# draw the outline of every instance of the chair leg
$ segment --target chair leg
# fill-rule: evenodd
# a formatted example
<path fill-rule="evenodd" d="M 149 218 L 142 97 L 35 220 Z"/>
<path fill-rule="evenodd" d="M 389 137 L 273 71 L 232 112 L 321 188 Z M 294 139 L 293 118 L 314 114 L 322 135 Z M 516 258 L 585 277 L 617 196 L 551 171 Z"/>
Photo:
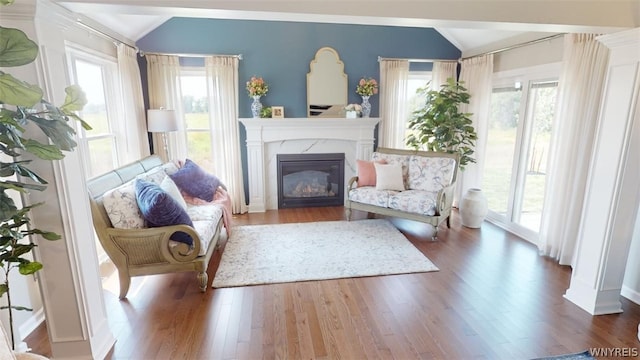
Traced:
<path fill-rule="evenodd" d="M 127 272 L 119 270 L 118 269 L 119 277 L 120 290 L 119 299 L 121 300 L 125 298 L 128 292 L 130 285 L 130 277 Z"/>
<path fill-rule="evenodd" d="M 207 289 L 208 279 L 208 275 L 205 270 L 202 272 L 198 273 L 197 278 L 198 279 L 201 292 L 205 293 Z"/>
<path fill-rule="evenodd" d="M 350 221 L 351 219 L 351 215 L 352 211 L 351 208 L 347 207 L 346 210 L 346 215 L 347 221 Z"/>
<path fill-rule="evenodd" d="M 447 228 L 451 229 L 449 228 L 451 228 L 450 223 L 450 217 L 449 215 L 446 219 L 446 222 Z"/>
<path fill-rule="evenodd" d="M 434 226 L 434 232 L 432 236 L 432 241 L 437 241 L 438 227 L 439 226 Z"/>

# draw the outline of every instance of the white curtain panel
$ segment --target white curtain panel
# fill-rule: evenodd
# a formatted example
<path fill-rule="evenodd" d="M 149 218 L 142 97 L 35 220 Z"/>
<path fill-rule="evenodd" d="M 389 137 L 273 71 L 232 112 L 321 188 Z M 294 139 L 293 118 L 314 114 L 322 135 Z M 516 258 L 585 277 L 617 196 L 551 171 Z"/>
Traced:
<path fill-rule="evenodd" d="M 464 82 L 463 86 L 467 89 L 470 96 L 470 103 L 462 105 L 459 110 L 468 113 L 472 113 L 471 120 L 478 136 L 475 149 L 473 156 L 477 163 L 468 163 L 458 177 L 456 189 L 454 196 L 454 206 L 457 206 L 459 200 L 466 191 L 470 188 L 480 188 L 482 179 L 487 138 L 487 134 L 492 90 L 493 66 L 493 54 L 469 58 L 461 61 L 461 71 L 459 81 Z"/>
<path fill-rule="evenodd" d="M 174 110 L 178 119 L 178 131 L 166 133 L 169 149 L 169 154 L 165 153 L 161 133 L 153 133 L 153 138 L 154 152 L 160 156 L 164 161 L 187 158 L 187 147 L 185 127 L 182 106 L 182 97 L 180 85 L 180 69 L 179 58 L 176 56 L 145 54 L 147 60 L 148 84 L 150 109 L 158 109 L 163 108 L 169 110 Z"/>
<path fill-rule="evenodd" d="M 604 86 L 609 52 L 607 48 L 596 41 L 594 34 L 566 34 L 564 44 L 563 66 L 560 77 L 553 129 L 549 171 L 546 183 L 545 198 L 539 235 L 539 249 L 541 254 L 554 258 L 564 265 L 573 265 L 575 249 L 584 202 L 584 197 L 598 119 L 598 113 Z"/>
<path fill-rule="evenodd" d="M 437 91 L 441 89 L 441 85 L 445 84 L 448 78 L 457 79 L 457 62 L 451 61 L 443 62 L 445 61 L 437 61 L 433 63 L 432 74 L 431 89 Z"/>
<path fill-rule="evenodd" d="M 378 145 L 382 147 L 397 148 L 401 149 L 405 148 L 405 135 L 407 128 L 407 112 L 406 107 L 407 101 L 407 89 L 409 70 L 409 60 L 380 60 L 380 119 L 378 137 Z"/>
<path fill-rule="evenodd" d="M 127 148 L 120 152 L 123 158 L 123 163 L 129 163 L 149 155 L 149 144 L 146 127 L 146 118 L 140 71 L 137 60 L 137 51 L 131 47 L 121 43 L 117 47 L 117 56 L 123 99 L 123 104 L 124 124 L 126 124 L 126 129 L 125 133 Z"/>
<path fill-rule="evenodd" d="M 210 56 L 205 58 L 205 65 L 208 88 L 212 146 L 212 156 L 214 172 L 227 186 L 232 203 L 232 213 L 236 214 L 248 212 L 245 199 L 240 146 L 240 134 L 238 116 L 238 58 L 234 56 Z"/>

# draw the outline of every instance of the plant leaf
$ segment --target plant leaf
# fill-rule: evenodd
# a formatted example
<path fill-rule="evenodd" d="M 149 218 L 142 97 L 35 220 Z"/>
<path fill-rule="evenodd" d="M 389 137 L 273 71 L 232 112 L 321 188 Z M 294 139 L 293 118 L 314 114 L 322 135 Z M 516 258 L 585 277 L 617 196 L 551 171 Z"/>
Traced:
<path fill-rule="evenodd" d="M 84 92 L 79 85 L 72 85 L 65 88 L 66 95 L 64 104 L 60 108 L 60 110 L 67 114 L 73 113 L 75 111 L 81 111 L 88 101 Z"/>
<path fill-rule="evenodd" d="M 92 128 L 89 123 L 86 122 L 76 114 L 75 113 L 71 113 L 66 115 L 71 118 L 72 118 L 81 123 L 82 127 L 87 131 L 92 130 Z"/>
<path fill-rule="evenodd" d="M 43 94 L 41 89 L 36 85 L 32 85 L 17 79 L 11 75 L 0 72 L 0 103 L 26 107 L 32 107 L 38 103 L 42 98 Z"/>
<path fill-rule="evenodd" d="M 26 150 L 41 159 L 46 160 L 59 160 L 64 158 L 64 155 L 60 149 L 55 145 L 43 144 L 37 141 L 30 139 L 23 142 Z"/>
<path fill-rule="evenodd" d="M 0 297 L 6 293 L 7 291 L 8 293 L 8 285 L 6 283 L 2 283 L 1 285 L 0 283 Z"/>
<path fill-rule="evenodd" d="M 29 39 L 25 33 L 19 29 L 0 27 L 0 38 L 3 39 L 0 43 L 0 67 L 14 67 L 28 64 L 34 61 L 38 54 L 38 47 L 36 43 Z"/>
<path fill-rule="evenodd" d="M 42 178 L 34 172 L 22 164 L 27 164 L 32 161 L 28 160 L 27 161 L 23 161 L 11 163 L 0 163 L 0 176 L 5 177 L 13 175 L 14 173 L 18 173 L 21 176 L 30 178 L 35 181 L 41 184 L 47 184 L 46 180 Z"/>
<path fill-rule="evenodd" d="M 38 229 L 33 229 L 28 231 L 25 233 L 32 234 L 37 234 L 41 235 L 44 239 L 52 241 L 61 239 L 61 237 L 59 234 L 52 232 L 43 231 Z"/>
<path fill-rule="evenodd" d="M 18 264 L 20 265 L 18 267 L 20 274 L 25 275 L 30 275 L 42 269 L 43 265 L 38 262 L 35 261 L 31 262 Z"/>
<path fill-rule="evenodd" d="M 4 222 L 13 217 L 17 212 L 17 208 L 12 198 L 7 195 L 3 189 L 0 193 L 0 220 Z"/>
<path fill-rule="evenodd" d="M 73 140 L 73 136 L 75 133 L 74 129 L 69 126 L 65 121 L 52 119 L 53 120 L 45 119 L 32 115 L 27 118 L 37 124 L 40 128 L 51 140 L 55 144 L 62 150 L 69 151 L 76 147 L 77 143 Z"/>

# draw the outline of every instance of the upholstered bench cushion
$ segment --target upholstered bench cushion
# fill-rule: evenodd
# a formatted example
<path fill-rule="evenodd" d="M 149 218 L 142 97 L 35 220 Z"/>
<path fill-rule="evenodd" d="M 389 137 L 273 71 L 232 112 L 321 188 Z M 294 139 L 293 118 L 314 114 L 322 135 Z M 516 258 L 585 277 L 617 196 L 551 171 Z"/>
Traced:
<path fill-rule="evenodd" d="M 203 220 L 193 221 L 193 226 L 195 230 L 198 234 L 200 238 L 201 242 L 201 246 L 200 250 L 199 255 L 205 255 L 208 249 L 211 240 L 216 230 L 216 226 L 219 219 L 214 221 L 208 220 Z"/>
<path fill-rule="evenodd" d="M 436 211 L 436 201 L 438 192 L 425 191 L 421 190 L 407 190 L 405 191 L 396 193 L 389 196 L 389 203 L 388 208 L 396 210 L 429 216 L 435 215 Z"/>
<path fill-rule="evenodd" d="M 372 186 L 367 186 L 365 187 L 360 187 L 350 190 L 348 196 L 349 196 L 349 200 L 361 203 L 373 205 L 383 207 L 388 207 L 389 203 L 389 196 L 393 193 L 397 193 L 397 191 L 383 190 L 376 190 L 376 187 Z"/>

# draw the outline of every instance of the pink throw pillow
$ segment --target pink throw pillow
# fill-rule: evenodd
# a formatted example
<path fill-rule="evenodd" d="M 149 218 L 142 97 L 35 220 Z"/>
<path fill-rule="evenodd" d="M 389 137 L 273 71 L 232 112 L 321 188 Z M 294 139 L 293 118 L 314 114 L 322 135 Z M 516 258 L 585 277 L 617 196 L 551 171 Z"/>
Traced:
<path fill-rule="evenodd" d="M 357 165 L 358 187 L 367 186 L 376 186 L 376 173 L 373 161 L 357 160 Z M 386 164 L 386 161 L 382 160 L 383 161 L 376 161 L 377 163 Z"/>

